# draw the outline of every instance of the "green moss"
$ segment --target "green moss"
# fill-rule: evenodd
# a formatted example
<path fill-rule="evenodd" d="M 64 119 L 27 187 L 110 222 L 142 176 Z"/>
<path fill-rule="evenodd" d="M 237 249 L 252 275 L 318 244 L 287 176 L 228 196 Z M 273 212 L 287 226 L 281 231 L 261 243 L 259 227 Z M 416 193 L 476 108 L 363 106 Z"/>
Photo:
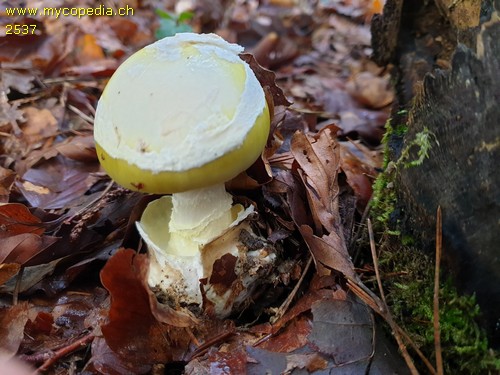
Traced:
<path fill-rule="evenodd" d="M 391 161 L 391 150 L 390 145 L 394 138 L 401 138 L 408 132 L 408 127 L 405 123 L 393 126 L 390 118 L 385 125 L 386 131 L 382 140 L 383 148 L 383 172 L 379 174 L 373 185 L 373 194 L 371 202 L 371 212 L 377 223 L 386 227 L 395 208 L 397 198 L 394 186 L 395 175 L 398 168 L 409 168 L 421 165 L 428 156 L 433 143 L 439 144 L 434 134 L 427 128 L 416 134 L 414 139 L 407 142 L 400 155 L 396 161 Z M 416 159 L 410 160 L 411 151 L 416 148 Z M 399 235 L 401 233 L 396 229 L 389 234 Z M 405 114 L 400 111 L 399 115 Z"/>
<path fill-rule="evenodd" d="M 414 341 L 432 362 L 434 358 L 433 296 L 434 290 L 434 267 L 433 260 L 421 252 L 407 247 L 402 247 L 398 249 L 382 252 L 380 259 L 382 273 L 398 274 L 396 278 L 385 279 L 384 283 L 387 293 L 387 299 L 395 318 L 409 334 Z M 447 279 L 440 287 L 440 318 L 442 351 L 446 374 L 493 374 L 500 369 L 500 360 L 489 350 L 486 336 L 477 323 L 476 320 L 480 312 L 474 296 L 459 295 L 451 280 Z"/>
<path fill-rule="evenodd" d="M 401 137 L 406 133 L 407 129 L 406 125 L 402 125 L 395 127 L 392 126 L 390 118 L 386 123 L 385 126 L 386 131 L 382 140 L 383 150 L 383 172 L 378 175 L 373 185 L 373 193 L 371 203 L 371 212 L 377 224 L 384 226 L 388 223 L 390 217 L 394 210 L 397 199 L 394 187 L 395 167 L 395 163 L 391 162 L 390 152 L 391 152 L 389 144 L 393 136 L 399 136 Z"/>
<path fill-rule="evenodd" d="M 385 274 L 398 275 L 384 280 L 384 288 L 386 289 L 389 306 L 396 320 L 405 330 L 430 360 L 435 361 L 433 314 L 434 274 L 434 260 L 417 248 L 417 240 L 403 232 L 395 211 L 397 204 L 397 196 L 395 186 L 396 171 L 400 168 L 408 168 L 420 166 L 428 158 L 431 147 L 438 142 L 434 134 L 426 128 L 415 135 L 414 140 L 406 140 L 400 154 L 395 156 L 392 151 L 397 142 L 401 142 L 408 129 L 407 124 L 394 126 L 388 121 L 385 126 L 386 130 L 383 140 L 383 172 L 379 174 L 373 186 L 373 195 L 371 203 L 371 216 L 375 218 L 374 223 L 378 231 L 385 234 L 384 248 L 379 259 L 381 271 Z M 481 330 L 476 320 L 480 312 L 474 296 L 465 296 L 458 293 L 451 280 L 447 279 L 440 287 L 440 318 L 442 350 L 446 374 L 492 374 L 500 371 L 500 360 L 489 350 L 485 333 Z M 399 117 L 404 117 L 405 113 L 398 113 Z M 422 372 L 426 374 L 426 369 L 422 366 Z"/>

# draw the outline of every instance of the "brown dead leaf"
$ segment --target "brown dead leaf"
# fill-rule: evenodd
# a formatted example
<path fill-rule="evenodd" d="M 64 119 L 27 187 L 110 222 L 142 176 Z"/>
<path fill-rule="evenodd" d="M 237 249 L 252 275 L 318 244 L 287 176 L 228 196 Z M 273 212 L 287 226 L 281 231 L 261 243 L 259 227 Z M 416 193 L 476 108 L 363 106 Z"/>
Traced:
<path fill-rule="evenodd" d="M 109 322 L 101 327 L 102 331 L 107 343 L 112 350 L 119 355 L 121 361 L 129 367 L 134 363 L 140 363 L 144 365 L 155 363 L 159 361 L 164 362 L 181 359 L 187 350 L 191 339 L 182 328 L 160 323 L 153 314 L 151 306 L 152 298 L 152 293 L 146 285 L 147 281 L 148 261 L 147 255 L 139 254 L 130 249 L 122 249 L 110 258 L 101 272 L 101 281 L 111 295 L 111 305 L 109 313 Z M 173 310 L 169 313 L 171 322 L 183 324 L 189 323 L 193 324 L 188 315 Z M 161 312 L 166 312 L 166 306 Z"/>
<path fill-rule="evenodd" d="M 16 177 L 16 173 L 10 169 L 0 167 L 0 203 L 7 203 L 9 200 L 11 189 Z"/>
<path fill-rule="evenodd" d="M 18 109 L 19 103 L 15 102 L 11 104 L 8 99 L 7 94 L 4 90 L 0 90 L 0 128 L 6 126 L 10 126 L 13 130 L 16 135 L 22 134 L 18 123 L 24 121 L 23 111 Z"/>
<path fill-rule="evenodd" d="M 320 370 L 326 369 L 328 365 L 328 361 L 324 359 L 321 355 L 317 353 L 311 354 L 291 354 L 287 356 L 287 365 L 284 374 L 290 374 L 296 369 L 306 369 L 310 373 Z"/>
<path fill-rule="evenodd" d="M 382 77 L 377 76 L 368 71 L 357 73 L 347 84 L 346 89 L 351 95 L 362 104 L 370 108 L 382 108 L 392 103 L 394 99 L 394 92 L 390 84 L 388 76 Z"/>
<path fill-rule="evenodd" d="M 19 272 L 21 265 L 16 263 L 3 263 L 1 264 L 0 265 L 0 287 L 4 284 Z"/>
<path fill-rule="evenodd" d="M 11 18 L 5 18 L 1 21 L 3 30 L 5 30 L 4 24 L 35 25 L 38 32 L 33 34 L 23 35 L 16 35 L 12 34 L 6 35 L 4 32 L 0 37 L 0 44 L 2 47 L 0 50 L 0 62 L 11 62 L 23 60 L 29 55 L 36 52 L 38 48 L 42 46 L 45 41 L 48 37 L 45 32 L 45 28 L 42 22 L 31 18 L 26 17 L 24 18 L 18 18 L 13 23 Z"/>
<path fill-rule="evenodd" d="M 269 350 L 275 352 L 279 352 L 284 353 L 291 352 L 304 346 L 307 344 L 307 337 L 311 331 L 311 319 L 307 316 L 299 315 L 292 320 L 277 335 L 273 336 L 268 340 L 259 345 L 259 348 Z M 310 309 L 309 305 L 308 309 Z"/>
<path fill-rule="evenodd" d="M 338 128 L 334 126 L 323 128 L 316 136 L 312 137 L 307 136 L 300 132 L 295 133 L 291 142 L 291 151 L 302 171 L 301 175 L 307 190 L 307 197 L 313 216 L 317 233 L 322 233 L 322 226 L 329 232 L 337 230 L 339 221 L 337 204 L 336 204 L 338 192 L 337 176 L 339 167 L 339 146 L 335 139 L 335 132 Z"/>
<path fill-rule="evenodd" d="M 354 191 L 357 201 L 357 209 L 362 212 L 368 203 L 372 195 L 372 185 L 375 178 L 378 174 L 377 168 L 381 165 L 381 153 L 370 149 L 359 142 L 340 142 L 341 162 L 341 166 L 342 170 L 346 175 L 348 183 Z"/>
<path fill-rule="evenodd" d="M 4 90 L 8 92 L 11 88 L 17 91 L 22 94 L 28 94 L 32 90 L 34 86 L 32 82 L 35 78 L 35 77 L 31 72 L 18 70 L 6 69 L 0 69 L 0 87 Z"/>
<path fill-rule="evenodd" d="M 337 271 L 350 278 L 355 279 L 357 276 L 354 270 L 354 266 L 348 252 L 344 241 L 341 235 L 334 231 L 330 232 L 330 234 L 319 237 L 313 234 L 312 228 L 303 224 L 299 229 L 313 256 L 319 273 L 321 276 L 331 274 L 332 269 L 333 270 Z"/>
<path fill-rule="evenodd" d="M 33 215 L 25 205 L 17 203 L 6 204 L 0 205 L 0 239 L 4 239 L 10 237 L 20 234 L 29 233 L 41 235 L 44 231 L 44 229 L 39 218 Z"/>
<path fill-rule="evenodd" d="M 100 337 L 97 337 L 93 340 L 91 348 L 92 356 L 84 369 L 91 373 L 106 374 L 134 375 L 147 373 L 151 367 L 148 364 L 139 362 L 122 362 L 117 354 L 109 347 L 104 338 Z"/>
<path fill-rule="evenodd" d="M 14 355 L 18 350 L 24 336 L 24 328 L 28 319 L 29 306 L 27 302 L 24 302 L 11 307 L 0 310 L 0 337 L 2 338 L 0 341 L 0 352 L 10 355 Z"/>
<path fill-rule="evenodd" d="M 15 184 L 29 203 L 34 207 L 45 209 L 52 209 L 63 208 L 78 200 L 98 180 L 97 176 L 90 174 L 99 170 L 99 163 L 82 163 L 74 161 L 60 155 L 28 170 Z"/>
<path fill-rule="evenodd" d="M 95 149 L 95 144 L 93 136 L 75 136 L 68 141 L 63 143 L 57 144 L 55 147 L 57 151 L 66 157 L 73 160 L 83 162 L 94 162 L 98 161 L 97 156 Z"/>
<path fill-rule="evenodd" d="M 58 130 L 58 121 L 48 109 L 40 109 L 32 106 L 24 108 L 25 122 L 22 126 L 22 130 L 28 144 L 36 143 L 43 139 L 54 136 Z"/>
<path fill-rule="evenodd" d="M 1 245 L 0 248 L 0 262 L 7 263 L 15 263 L 27 265 L 34 265 L 30 260 L 41 253 L 55 243 L 58 239 L 57 237 L 45 236 L 41 236 L 30 233 L 24 233 L 5 238 L 0 240 Z"/>
<path fill-rule="evenodd" d="M 211 349 L 208 354 L 208 360 L 210 364 L 210 374 L 243 374 L 246 372 L 247 356 L 246 351 L 242 345 L 231 345 L 231 348 L 225 349 L 224 347 L 220 350 L 216 348 Z"/>
<path fill-rule="evenodd" d="M 243 53 L 245 54 L 240 54 L 241 59 L 248 63 L 255 74 L 261 85 L 265 90 L 269 90 L 272 96 L 273 102 L 274 107 L 281 106 L 287 106 L 292 105 L 286 98 L 281 88 L 277 86 L 276 81 L 276 77 L 275 73 L 260 66 L 252 55 Z M 271 111 L 272 114 L 275 111 Z"/>
<path fill-rule="evenodd" d="M 86 65 L 93 62 L 97 60 L 103 59 L 105 57 L 104 53 L 102 49 L 96 42 L 96 38 L 91 34 L 83 34 L 77 41 L 76 48 L 77 60 L 80 65 Z"/>

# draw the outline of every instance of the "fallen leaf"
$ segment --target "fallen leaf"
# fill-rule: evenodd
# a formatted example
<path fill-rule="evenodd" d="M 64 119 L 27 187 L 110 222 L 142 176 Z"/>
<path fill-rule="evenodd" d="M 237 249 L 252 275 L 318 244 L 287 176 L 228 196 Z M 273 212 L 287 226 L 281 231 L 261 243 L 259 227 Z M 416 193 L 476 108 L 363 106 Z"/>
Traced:
<path fill-rule="evenodd" d="M 0 127 L 9 126 L 13 129 L 14 133 L 17 135 L 21 134 L 21 130 L 18 123 L 24 121 L 23 111 L 18 109 L 20 103 L 16 102 L 9 104 L 8 98 L 6 92 L 2 90 L 0 93 Z"/>
<path fill-rule="evenodd" d="M 21 265 L 16 263 L 4 263 L 0 264 L 0 286 L 1 286 L 18 273 L 21 267 Z"/>
<path fill-rule="evenodd" d="M 308 338 L 310 343 L 320 352 L 328 355 L 332 357 L 336 365 L 340 365 L 360 361 L 365 361 L 370 359 L 374 351 L 374 324 L 371 311 L 363 303 L 350 299 L 348 300 L 328 300 L 315 302 L 312 306 L 313 320 L 311 333 Z"/>
<path fill-rule="evenodd" d="M 308 373 L 312 373 L 316 371 L 326 369 L 328 365 L 328 361 L 324 359 L 321 355 L 317 353 L 311 354 L 291 354 L 286 357 L 287 363 L 284 373 L 287 374 L 291 374 L 293 370 L 298 369 L 307 369 Z"/>
<path fill-rule="evenodd" d="M 18 203 L 9 203 L 0 205 L 0 240 L 17 235 L 27 233 L 42 235 L 44 231 L 44 228 L 39 218 L 33 215 L 25 205 Z"/>
<path fill-rule="evenodd" d="M 352 279 L 356 279 L 357 275 L 354 270 L 354 266 L 348 252 L 344 241 L 340 234 L 334 231 L 327 235 L 320 237 L 314 235 L 312 229 L 308 226 L 302 225 L 299 229 L 313 256 L 320 275 L 330 275 L 332 270 L 338 271 L 347 277 Z"/>
<path fill-rule="evenodd" d="M 78 200 L 98 180 L 97 176 L 90 174 L 99 170 L 99 163 L 80 163 L 69 159 L 59 155 L 44 162 L 37 166 L 30 169 L 22 175 L 21 179 L 16 181 L 16 185 L 26 199 L 33 207 L 37 207 L 45 209 L 52 209 L 63 208 Z"/>
<path fill-rule="evenodd" d="M 182 359 L 191 340 L 182 328 L 167 325 L 158 321 L 153 314 L 151 306 L 152 293 L 146 285 L 146 278 L 149 262 L 146 254 L 136 254 L 132 249 L 122 249 L 109 259 L 106 265 L 101 272 L 101 281 L 111 295 L 111 305 L 109 313 L 109 322 L 101 327 L 105 339 L 110 348 L 116 353 L 127 368 L 132 367 L 133 364 L 150 365 L 159 361 L 164 362 Z M 187 315 L 179 313 L 179 322 L 192 323 Z M 169 314 L 173 316 L 177 313 L 173 311 Z"/>
<path fill-rule="evenodd" d="M 3 340 L 0 340 L 0 352 L 10 355 L 14 355 L 18 350 L 24 336 L 24 328 L 28 319 L 29 304 L 27 302 L 23 302 L 8 308 L 4 308 L 0 310 L 0 336 Z"/>
<path fill-rule="evenodd" d="M 90 162 L 90 163 L 98 161 L 97 156 L 95 149 L 95 144 L 93 136 L 75 136 L 66 142 L 58 144 L 55 147 L 57 151 L 66 157 L 73 160 L 83 162 Z"/>
<path fill-rule="evenodd" d="M 8 69 L 2 69 L 0 72 L 0 87 L 8 92 L 10 88 L 11 88 L 23 94 L 28 94 L 32 90 L 34 86 L 32 82 L 36 78 L 31 72 L 25 71 L 16 70 Z"/>
<path fill-rule="evenodd" d="M 16 177 L 16 173 L 10 169 L 0 167 L 0 203 L 7 203 L 9 200 L 11 189 Z"/>
<path fill-rule="evenodd" d="M 368 71 L 357 73 L 347 84 L 346 89 L 351 95 L 362 104 L 370 108 L 382 108 L 391 104 L 394 100 L 394 91 L 390 84 L 388 76 L 380 77 Z"/>
<path fill-rule="evenodd" d="M 299 315 L 290 321 L 279 333 L 273 336 L 259 345 L 259 348 L 275 352 L 288 353 L 300 348 L 306 345 L 308 341 L 307 338 L 311 331 L 311 317 Z M 309 305 L 307 309 L 311 309 Z"/>
<path fill-rule="evenodd" d="M 315 228 L 318 233 L 322 233 L 322 226 L 329 232 L 337 230 L 338 226 L 338 207 L 336 204 L 338 192 L 338 186 L 337 177 L 339 166 L 339 147 L 334 137 L 333 131 L 337 129 L 336 127 L 326 127 L 314 137 L 309 137 L 300 132 L 296 132 L 292 138 L 291 149 L 292 154 L 303 172 L 301 176 L 306 187 L 308 201 L 314 218 Z"/>
<path fill-rule="evenodd" d="M 28 144 L 36 143 L 46 138 L 55 136 L 58 131 L 58 120 L 53 116 L 52 112 L 45 108 L 41 109 L 32 106 L 23 108 L 25 117 L 25 121 L 22 127 L 22 131 Z"/>

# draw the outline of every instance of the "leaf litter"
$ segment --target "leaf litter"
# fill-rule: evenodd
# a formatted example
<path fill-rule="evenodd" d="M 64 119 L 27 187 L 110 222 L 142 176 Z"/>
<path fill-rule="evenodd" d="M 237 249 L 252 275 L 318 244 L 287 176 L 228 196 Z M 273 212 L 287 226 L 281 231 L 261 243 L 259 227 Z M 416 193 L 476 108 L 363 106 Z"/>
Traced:
<path fill-rule="evenodd" d="M 281 252 L 282 260 L 273 274 L 274 282 L 258 291 L 251 306 L 239 316 L 222 321 L 155 298 L 146 283 L 147 259 L 133 226 L 150 198 L 113 186 L 98 165 L 92 134 L 92 121 L 97 101 L 108 79 L 127 56 L 152 41 L 159 21 L 154 7 L 147 2 L 133 2 L 134 17 L 18 18 L 15 23 L 36 23 L 38 32 L 29 38 L 2 34 L 0 105 L 0 195 L 3 204 L 0 208 L 0 340 L 4 352 L 49 373 L 69 372 L 134 374 L 173 371 L 197 374 L 288 373 L 366 373 L 377 358 L 392 357 L 391 369 L 405 374 L 404 366 L 396 354 L 378 348 L 372 314 L 346 287 L 346 280 L 358 277 L 348 251 L 352 222 L 359 220 L 371 196 L 371 185 L 381 161 L 379 143 L 394 95 L 388 86 L 388 74 L 367 59 L 371 51 L 368 21 L 374 11 L 372 1 L 320 2 L 270 1 L 216 2 L 163 0 L 154 4 L 172 14 L 193 13 L 186 25 L 196 32 L 214 32 L 244 46 L 249 53 L 241 56 L 250 63 L 275 106 L 272 132 L 262 158 L 227 185 L 237 201 L 256 205 L 260 216 L 254 223 Z M 72 6 L 93 6 L 91 1 L 79 0 Z"/>

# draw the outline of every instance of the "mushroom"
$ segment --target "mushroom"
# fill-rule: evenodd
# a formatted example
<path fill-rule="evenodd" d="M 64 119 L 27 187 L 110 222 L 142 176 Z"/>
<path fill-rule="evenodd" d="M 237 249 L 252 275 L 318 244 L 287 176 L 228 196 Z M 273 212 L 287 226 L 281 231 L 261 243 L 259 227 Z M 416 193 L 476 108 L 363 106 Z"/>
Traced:
<path fill-rule="evenodd" d="M 252 205 L 245 209 L 240 205 L 233 205 L 232 196 L 226 192 L 224 183 L 246 169 L 260 156 L 269 135 L 270 115 L 264 92 L 252 69 L 239 56 L 243 48 L 235 44 L 231 44 L 214 34 L 180 33 L 156 42 L 136 52 L 119 67 L 109 81 L 99 101 L 95 115 L 94 132 L 97 154 L 104 169 L 116 182 L 129 189 L 158 194 L 169 194 L 149 203 L 137 227 L 148 248 L 150 255 L 149 285 L 166 299 L 182 305 L 210 305 L 217 316 L 226 316 L 247 299 L 260 276 L 268 272 L 276 255 L 265 242 L 260 239 L 261 248 L 246 244 L 241 239 L 243 233 L 255 237 L 248 220 L 254 210 Z M 228 273 L 230 282 L 218 280 L 214 267 L 220 273 Z M 230 270 L 222 268 L 232 265 Z"/>

